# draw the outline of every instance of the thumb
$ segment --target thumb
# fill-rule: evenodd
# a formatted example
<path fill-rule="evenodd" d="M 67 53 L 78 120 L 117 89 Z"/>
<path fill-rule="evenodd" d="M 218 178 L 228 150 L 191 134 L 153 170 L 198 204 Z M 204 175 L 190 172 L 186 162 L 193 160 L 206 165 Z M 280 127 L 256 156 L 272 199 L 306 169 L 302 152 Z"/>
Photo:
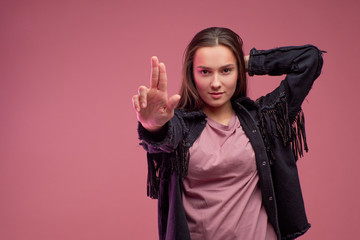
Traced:
<path fill-rule="evenodd" d="M 177 94 L 173 95 L 173 96 L 169 98 L 167 106 L 167 109 L 170 111 L 174 110 L 178 104 L 180 100 L 181 96 Z"/>

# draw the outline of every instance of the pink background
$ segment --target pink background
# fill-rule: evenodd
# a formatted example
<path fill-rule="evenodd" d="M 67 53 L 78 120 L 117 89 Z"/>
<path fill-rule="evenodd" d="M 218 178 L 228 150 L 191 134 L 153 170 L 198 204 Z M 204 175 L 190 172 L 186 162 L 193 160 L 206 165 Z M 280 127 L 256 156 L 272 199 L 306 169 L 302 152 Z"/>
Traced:
<path fill-rule="evenodd" d="M 311 151 L 298 163 L 309 220 L 313 226 L 302 239 L 354 239 L 358 234 L 360 192 L 358 174 L 360 166 L 359 155 L 359 75 L 360 35 L 358 25 L 360 21 L 360 3 L 356 0 L 333 1 L 325 0 L 296 0 L 262 1 L 220 0 L 164 1 L 79 1 L 42 1 L 0 0 L 0 239 L 9 240 L 150 239 L 157 239 L 156 201 L 146 198 L 146 154 L 138 144 L 136 129 L 137 123 L 130 99 L 140 85 L 149 83 L 150 57 L 156 55 L 167 64 L 170 94 L 176 93 L 180 85 L 182 55 L 185 47 L 194 34 L 205 27 L 222 26 L 231 28 L 243 37 L 246 53 L 253 47 L 263 49 L 286 45 L 314 44 L 327 51 L 323 71 L 303 106 L 306 115 L 308 140 Z M 281 78 L 255 77 L 250 79 L 250 97 L 255 98 L 271 90 L 278 85 Z"/>

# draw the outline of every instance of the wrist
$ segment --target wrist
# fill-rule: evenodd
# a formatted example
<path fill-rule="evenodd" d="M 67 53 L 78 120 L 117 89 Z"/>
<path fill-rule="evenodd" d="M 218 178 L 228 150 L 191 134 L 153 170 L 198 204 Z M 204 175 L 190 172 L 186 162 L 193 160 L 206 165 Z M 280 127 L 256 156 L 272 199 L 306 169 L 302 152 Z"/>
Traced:
<path fill-rule="evenodd" d="M 247 73 L 248 69 L 248 67 L 249 63 L 248 65 L 249 61 L 249 57 L 251 56 L 248 55 L 246 56 L 244 56 L 245 69 Z"/>
<path fill-rule="evenodd" d="M 154 133 L 159 132 L 162 128 L 164 126 L 158 126 L 150 124 L 144 124 L 140 122 L 143 127 L 149 132 Z"/>

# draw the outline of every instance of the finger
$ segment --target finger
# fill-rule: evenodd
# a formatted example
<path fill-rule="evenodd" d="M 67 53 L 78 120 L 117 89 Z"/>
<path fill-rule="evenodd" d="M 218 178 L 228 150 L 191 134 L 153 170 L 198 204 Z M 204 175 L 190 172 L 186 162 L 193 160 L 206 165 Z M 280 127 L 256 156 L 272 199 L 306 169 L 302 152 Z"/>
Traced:
<path fill-rule="evenodd" d="M 162 91 L 167 91 L 167 77 L 165 65 L 164 63 L 160 63 L 159 65 L 159 69 L 160 73 L 158 74 L 160 74 L 158 84 L 158 89 Z"/>
<path fill-rule="evenodd" d="M 159 62 L 157 57 L 155 56 L 154 55 L 151 59 L 151 75 L 150 88 L 157 88 L 158 84 L 159 76 Z"/>
<path fill-rule="evenodd" d="M 169 98 L 167 107 L 168 111 L 171 111 L 176 108 L 180 100 L 181 96 L 177 94 L 173 95 L 173 96 Z"/>
<path fill-rule="evenodd" d="M 132 98 L 133 105 L 134 109 L 138 112 L 140 112 L 139 97 L 139 95 L 134 95 Z"/>
<path fill-rule="evenodd" d="M 139 106 L 142 108 L 146 108 L 147 104 L 147 95 L 148 89 L 144 86 L 140 86 L 138 90 L 139 100 Z"/>

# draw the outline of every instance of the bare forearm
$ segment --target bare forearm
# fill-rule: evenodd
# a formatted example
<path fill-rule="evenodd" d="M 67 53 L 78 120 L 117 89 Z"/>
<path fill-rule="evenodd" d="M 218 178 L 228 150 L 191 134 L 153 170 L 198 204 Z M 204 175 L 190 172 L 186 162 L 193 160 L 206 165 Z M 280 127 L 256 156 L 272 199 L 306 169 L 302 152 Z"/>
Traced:
<path fill-rule="evenodd" d="M 249 59 L 249 55 L 245 56 L 244 55 L 245 68 L 247 72 L 248 70 L 248 65 Z"/>

